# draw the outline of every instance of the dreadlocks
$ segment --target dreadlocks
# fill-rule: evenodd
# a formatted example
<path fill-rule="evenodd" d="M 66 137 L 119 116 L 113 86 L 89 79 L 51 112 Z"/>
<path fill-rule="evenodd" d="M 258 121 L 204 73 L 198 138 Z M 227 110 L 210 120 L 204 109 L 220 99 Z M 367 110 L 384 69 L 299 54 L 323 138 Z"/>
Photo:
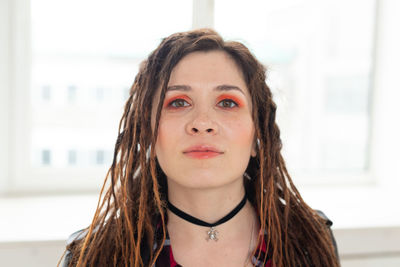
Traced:
<path fill-rule="evenodd" d="M 200 29 L 171 35 L 163 40 L 160 44 L 141 65 L 130 91 L 119 126 L 118 137 L 115 146 L 113 161 L 105 180 L 94 217 L 83 238 L 77 239 L 66 247 L 70 253 L 69 266 L 153 266 L 162 249 L 162 245 L 166 238 L 166 201 L 167 191 L 166 178 L 157 162 L 154 147 L 156 141 L 161 111 L 171 71 L 182 58 L 192 52 L 217 50 L 224 51 L 232 57 L 242 72 L 251 96 L 253 105 L 252 114 L 258 141 L 257 157 L 251 158 L 246 171 L 253 179 L 244 181 L 251 202 L 259 214 L 261 231 L 265 232 L 266 240 L 257 240 L 265 243 L 267 247 L 265 258 L 259 259 L 265 263 L 267 255 L 272 259 L 272 266 L 339 266 L 326 221 L 319 216 L 305 203 L 294 185 L 288 172 L 281 154 L 282 146 L 279 129 L 276 123 L 276 105 L 273 101 L 271 91 L 266 82 L 266 70 L 241 42 L 226 42 L 215 31 L 208 29 Z M 156 92 L 161 87 L 161 93 L 155 120 L 155 130 L 151 128 L 151 110 Z M 260 257 L 255 250 L 253 256 Z"/>

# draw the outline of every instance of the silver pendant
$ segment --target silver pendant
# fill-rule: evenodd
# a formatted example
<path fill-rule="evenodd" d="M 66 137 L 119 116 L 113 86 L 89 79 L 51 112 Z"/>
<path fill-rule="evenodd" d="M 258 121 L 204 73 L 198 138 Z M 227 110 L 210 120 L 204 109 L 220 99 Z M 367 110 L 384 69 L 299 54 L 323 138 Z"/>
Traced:
<path fill-rule="evenodd" d="M 208 237 L 206 240 L 209 241 L 207 240 L 211 240 L 218 241 L 218 236 L 217 238 L 218 232 L 214 227 L 211 227 L 209 231 L 207 231 Z"/>

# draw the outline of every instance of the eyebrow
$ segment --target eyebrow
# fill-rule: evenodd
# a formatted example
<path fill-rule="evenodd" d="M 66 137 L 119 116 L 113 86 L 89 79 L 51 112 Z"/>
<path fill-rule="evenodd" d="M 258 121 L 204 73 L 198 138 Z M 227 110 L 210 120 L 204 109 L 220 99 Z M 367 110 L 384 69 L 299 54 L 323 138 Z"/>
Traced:
<path fill-rule="evenodd" d="M 240 92 L 244 95 L 245 95 L 244 91 L 239 87 L 234 85 L 222 84 L 224 85 L 220 85 L 214 88 L 215 91 L 223 91 L 236 90 Z M 191 91 L 192 89 L 190 86 L 186 85 L 175 85 L 167 87 L 167 91 L 173 91 L 177 90 L 184 91 Z"/>

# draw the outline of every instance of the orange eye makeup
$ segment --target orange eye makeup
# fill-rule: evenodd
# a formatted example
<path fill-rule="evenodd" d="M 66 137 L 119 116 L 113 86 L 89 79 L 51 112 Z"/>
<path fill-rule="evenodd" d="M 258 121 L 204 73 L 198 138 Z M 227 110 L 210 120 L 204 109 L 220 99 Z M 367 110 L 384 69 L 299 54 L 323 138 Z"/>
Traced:
<path fill-rule="evenodd" d="M 225 94 L 223 94 L 219 96 L 217 100 L 218 104 L 220 101 L 227 100 L 231 100 L 235 102 L 238 106 L 239 107 L 243 107 L 244 105 L 243 101 L 237 97 L 233 95 Z"/>
<path fill-rule="evenodd" d="M 178 101 L 176 100 L 181 100 L 185 102 L 190 104 L 190 98 L 185 95 L 177 95 L 166 100 L 164 106 L 164 108 L 171 109 L 177 109 L 186 107 L 186 105 L 184 106 L 174 106 L 173 103 Z M 224 107 L 222 108 L 231 109 L 237 107 L 242 107 L 244 106 L 244 102 L 238 97 L 233 95 L 227 94 L 223 94 L 217 97 L 217 103 L 219 103 L 222 101 L 226 100 L 230 100 L 235 103 L 235 107 Z"/>
<path fill-rule="evenodd" d="M 165 100 L 164 108 L 168 108 L 175 109 L 180 107 L 176 107 L 172 106 L 172 103 L 176 100 L 181 99 L 189 103 L 190 102 L 189 98 L 185 95 L 179 95 L 177 96 L 171 97 L 171 98 L 166 101 Z"/>

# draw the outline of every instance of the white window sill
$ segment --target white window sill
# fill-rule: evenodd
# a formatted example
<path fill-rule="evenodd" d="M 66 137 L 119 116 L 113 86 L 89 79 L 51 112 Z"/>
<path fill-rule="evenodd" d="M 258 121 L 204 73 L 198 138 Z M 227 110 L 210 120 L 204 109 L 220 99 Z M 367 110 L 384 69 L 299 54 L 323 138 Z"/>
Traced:
<path fill-rule="evenodd" d="M 337 186 L 333 185 L 328 187 L 310 186 L 298 189 L 306 203 L 310 205 L 312 209 L 317 209 L 323 211 L 333 222 L 333 229 L 373 228 L 380 227 L 400 227 L 400 210 L 398 206 L 400 202 L 399 185 L 394 185 L 388 186 L 361 185 L 347 186 Z"/>
<path fill-rule="evenodd" d="M 382 259 L 386 257 L 400 259 L 400 210 L 398 206 L 400 202 L 400 195 L 398 191 L 398 186 L 394 185 L 390 187 L 363 186 L 355 185 L 355 186 L 322 188 L 315 187 L 301 188 L 300 191 L 305 201 L 314 209 L 322 210 L 333 222 L 332 228 L 336 239 L 341 260 L 368 259 L 373 258 Z"/>
<path fill-rule="evenodd" d="M 348 187 L 344 188 L 340 187 L 329 188 L 313 187 L 300 188 L 300 192 L 305 200 L 312 208 L 322 210 L 333 222 L 333 229 L 338 245 L 341 257 L 357 254 L 372 253 L 391 253 L 400 254 L 400 213 L 396 203 L 400 203 L 400 195 L 394 189 L 385 189 L 374 187 L 364 187 L 358 186 L 353 188 Z M 0 244 L 20 242 L 55 241 L 63 241 L 72 233 L 89 225 L 96 209 L 98 196 L 94 195 L 73 195 L 69 196 L 23 197 L 17 198 L 0 198 L 0 210 L 2 214 L 0 222 Z"/>
<path fill-rule="evenodd" d="M 0 222 L 0 242 L 17 242 L 65 240 L 72 233 L 89 225 L 96 209 L 98 197 L 95 195 L 73 195 L 69 196 L 56 196 L 0 198 L 0 210 L 2 214 Z"/>

